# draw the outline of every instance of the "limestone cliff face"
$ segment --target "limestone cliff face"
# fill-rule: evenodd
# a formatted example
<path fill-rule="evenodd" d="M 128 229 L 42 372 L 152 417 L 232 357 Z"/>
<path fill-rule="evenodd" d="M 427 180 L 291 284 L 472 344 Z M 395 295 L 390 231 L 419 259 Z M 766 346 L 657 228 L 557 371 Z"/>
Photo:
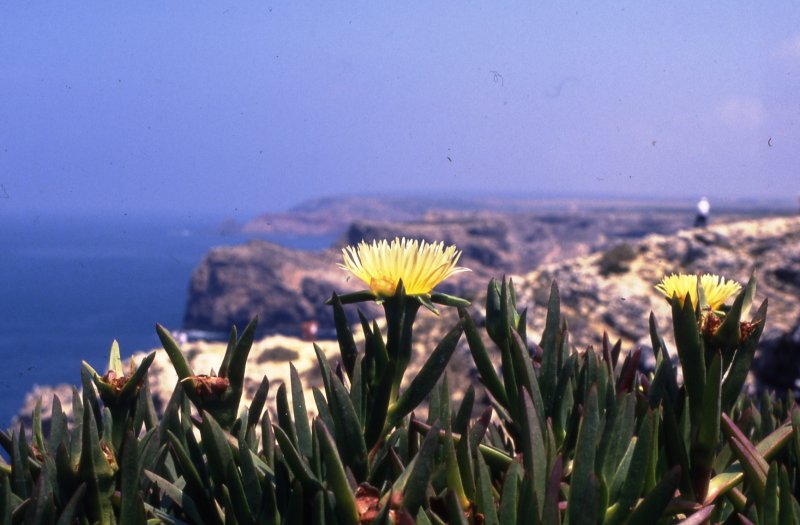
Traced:
<path fill-rule="evenodd" d="M 337 258 L 335 252 L 311 252 L 289 249 L 264 241 L 252 241 L 243 245 L 212 249 L 193 273 L 183 328 L 227 333 L 232 325 L 243 326 L 257 314 L 260 318 L 261 333 L 299 334 L 301 322 L 318 320 L 322 329 L 329 329 L 333 326 L 329 307 L 324 304 L 334 290 L 342 294 L 364 287 L 353 281 L 347 281 L 345 272 L 336 267 Z"/>
<path fill-rule="evenodd" d="M 647 232 L 672 233 L 692 218 L 685 210 L 640 210 L 567 207 L 561 210 L 523 211 L 427 211 L 422 218 L 400 222 L 384 222 L 357 220 L 348 227 L 336 247 L 328 251 L 314 252 L 292 250 L 262 241 L 253 241 L 245 245 L 215 249 L 209 252 L 193 274 L 184 321 L 184 328 L 227 333 L 232 324 L 242 325 L 255 315 L 260 315 L 264 333 L 296 334 L 304 321 L 316 321 L 323 332 L 332 328 L 330 310 L 323 304 L 333 291 L 344 293 L 364 287 L 358 280 L 347 280 L 347 274 L 335 266 L 342 259 L 339 249 L 349 244 L 386 238 L 407 237 L 454 244 L 463 252 L 459 265 L 472 268 L 472 273 L 462 274 L 442 284 L 439 290 L 471 299 L 479 299 L 489 278 L 525 274 L 542 265 L 568 260 L 609 249 L 622 240 L 640 238 Z"/>
<path fill-rule="evenodd" d="M 684 230 L 672 235 L 651 235 L 637 241 L 629 241 L 593 255 L 546 265 L 525 275 L 519 285 L 520 294 L 527 303 L 540 305 L 534 314 L 532 333 L 537 333 L 544 325 L 544 309 L 552 280 L 557 280 L 562 300 L 562 311 L 567 318 L 578 345 L 596 344 L 604 329 L 631 345 L 641 342 L 647 344 L 647 322 L 650 311 L 654 312 L 665 336 L 670 337 L 670 309 L 663 297 L 653 286 L 668 273 L 715 273 L 746 283 L 752 270 L 758 279 L 756 306 L 765 298 L 769 298 L 769 311 L 765 337 L 791 331 L 800 318 L 800 218 L 774 218 L 738 222 L 701 229 Z"/>

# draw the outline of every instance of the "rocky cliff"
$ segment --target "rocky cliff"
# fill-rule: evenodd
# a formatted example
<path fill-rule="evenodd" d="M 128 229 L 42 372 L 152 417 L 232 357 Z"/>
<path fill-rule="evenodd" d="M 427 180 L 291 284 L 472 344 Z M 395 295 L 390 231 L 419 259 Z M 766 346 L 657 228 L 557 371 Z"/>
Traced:
<path fill-rule="evenodd" d="M 651 310 L 664 328 L 668 328 L 670 312 L 667 302 L 653 287 L 664 275 L 675 272 L 720 274 L 745 284 L 752 270 L 758 279 L 756 302 L 769 298 L 769 312 L 765 339 L 791 331 L 800 319 L 800 217 L 753 220 L 718 225 L 705 229 L 684 230 L 672 235 L 651 235 L 636 241 L 627 241 L 592 255 L 542 266 L 523 276 L 519 284 L 520 294 L 529 304 L 545 305 L 552 280 L 557 281 L 561 294 L 562 310 L 568 319 L 577 343 L 590 344 L 597 341 L 604 329 L 631 345 L 641 342 L 647 344 L 647 319 Z M 543 315 L 535 315 L 532 328 L 535 333 L 543 327 Z"/>
<path fill-rule="evenodd" d="M 255 240 L 243 245 L 212 249 L 193 273 L 184 324 L 184 329 L 227 333 L 232 325 L 243 326 L 257 314 L 260 318 L 261 333 L 278 333 L 299 335 L 302 322 L 316 320 L 323 330 L 332 328 L 330 309 L 324 304 L 334 290 L 342 294 L 361 288 L 356 282 L 348 282 L 344 272 L 336 268 L 337 255 L 334 251 L 310 252 L 288 249 L 269 242 Z"/>
<path fill-rule="evenodd" d="M 718 273 L 744 282 L 754 270 L 759 283 L 755 301 L 769 297 L 769 314 L 761 352 L 755 365 L 756 377 L 780 388 L 797 387 L 800 326 L 800 218 L 772 218 L 715 225 L 707 229 L 682 230 L 672 235 L 651 234 L 639 239 L 606 241 L 603 249 L 592 254 L 556 262 L 544 262 L 531 271 L 520 272 L 514 277 L 521 307 L 529 307 L 529 333 L 533 342 L 542 331 L 550 283 L 556 278 L 561 293 L 563 314 L 570 324 L 572 344 L 581 349 L 600 342 L 604 330 L 623 341 L 624 351 L 649 343 L 646 330 L 649 313 L 654 312 L 666 339 L 670 339 L 668 303 L 653 288 L 663 275 L 672 272 Z M 249 320 L 254 305 L 260 305 L 263 322 L 275 326 L 288 322 L 282 308 L 301 318 L 317 315 L 322 321 L 331 317 L 329 309 L 321 304 L 332 289 L 345 291 L 358 287 L 335 268 L 336 251 L 314 254 L 301 253 L 261 242 L 254 242 L 243 246 L 213 250 L 196 272 L 193 284 L 199 290 L 217 291 L 226 301 L 208 295 L 208 313 L 200 309 L 193 315 L 227 331 L 233 318 Z M 275 336 L 257 342 L 247 365 L 250 395 L 265 374 L 274 383 L 287 380 L 289 360 L 297 367 L 307 387 L 320 385 L 311 344 L 294 338 Z M 408 373 L 410 378 L 422 361 L 421 354 L 430 350 L 455 321 L 454 312 L 444 309 L 440 318 L 421 310 L 415 329 L 415 358 Z M 201 374 L 219 366 L 225 345 L 199 342 L 183 345 L 192 367 Z M 451 385 L 457 390 L 476 381 L 469 352 L 462 339 L 448 369 Z M 163 351 L 159 351 L 149 382 L 158 402 L 165 402 L 176 379 Z M 474 291 L 473 316 L 481 320 L 486 275 L 465 274 L 462 278 Z M 488 222 L 472 234 L 475 239 L 489 237 L 512 244 L 513 229 Z M 45 411 L 54 391 L 67 407 L 70 400 L 69 386 L 36 391 L 45 398 Z M 331 361 L 338 360 L 338 352 L 335 341 L 319 341 Z M 465 254 L 465 266 L 473 265 L 479 274 L 492 268 Z M 29 417 L 37 395 L 30 395 L 20 414 Z M 499 251 L 498 256 L 513 268 L 517 257 Z M 375 234 L 387 233 L 374 226 L 357 226 L 373 228 Z M 495 234 L 481 237 L 493 225 Z"/>
<path fill-rule="evenodd" d="M 242 325 L 256 314 L 262 318 L 262 333 L 297 334 L 302 323 L 314 320 L 323 331 L 332 329 L 329 310 L 323 303 L 333 291 L 343 293 L 362 288 L 361 283 L 347 280 L 347 274 L 338 269 L 335 263 L 341 260 L 340 249 L 348 244 L 401 236 L 455 244 L 462 252 L 460 264 L 474 270 L 443 284 L 441 291 L 473 299 L 480 295 L 490 277 L 525 274 L 541 266 L 608 250 L 621 241 L 638 239 L 650 233 L 673 233 L 691 222 L 691 212 L 685 209 L 585 206 L 574 202 L 556 208 L 552 203 L 540 210 L 524 211 L 518 202 L 505 211 L 430 210 L 420 203 L 407 207 L 406 214 L 415 216 L 424 211 L 420 218 L 391 223 L 388 218 L 402 214 L 402 201 L 390 201 L 384 215 L 367 206 L 376 216 L 387 217 L 385 221 L 355 220 L 345 229 L 340 241 L 331 250 L 319 252 L 292 250 L 262 241 L 253 241 L 245 245 L 215 249 L 209 252 L 193 274 L 184 320 L 184 329 L 224 332 L 233 324 Z M 320 206 L 291 215 L 296 219 L 323 212 L 326 217 L 340 208 Z M 724 213 L 716 220 L 732 220 L 736 216 Z M 249 226 L 258 229 L 257 220 Z M 342 211 L 342 218 L 353 214 Z"/>

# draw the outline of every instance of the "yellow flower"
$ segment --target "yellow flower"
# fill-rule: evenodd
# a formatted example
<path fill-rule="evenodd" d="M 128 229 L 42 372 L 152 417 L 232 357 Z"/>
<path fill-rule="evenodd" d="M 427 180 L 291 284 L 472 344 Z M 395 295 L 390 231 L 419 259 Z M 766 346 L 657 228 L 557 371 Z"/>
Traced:
<path fill-rule="evenodd" d="M 343 250 L 343 263 L 339 267 L 350 272 L 368 285 L 373 294 L 382 297 L 390 297 L 395 294 L 398 283 L 401 278 L 407 295 L 428 294 L 439 283 L 451 276 L 470 269 L 455 266 L 461 254 L 453 245 L 444 248 L 444 242 L 432 243 L 396 237 L 391 243 L 385 240 L 368 243 L 362 241 L 357 247 L 349 246 Z"/>
<path fill-rule="evenodd" d="M 697 305 L 697 275 L 672 274 L 664 278 L 655 288 L 663 294 L 670 300 L 673 296 L 677 296 L 682 305 L 687 294 L 689 294 L 693 305 Z"/>
<path fill-rule="evenodd" d="M 739 293 L 741 286 L 738 282 L 731 280 L 727 280 L 723 277 L 709 274 L 703 274 L 700 279 L 700 283 L 703 289 L 706 301 L 711 310 L 716 311 L 731 297 Z"/>
<path fill-rule="evenodd" d="M 700 285 L 703 290 L 706 302 L 711 310 L 716 311 L 731 297 L 737 294 L 741 289 L 740 283 L 715 275 L 705 274 L 700 277 Z M 656 288 L 670 300 L 674 295 L 678 297 L 682 304 L 688 293 L 693 306 L 696 307 L 698 302 L 698 279 L 697 275 L 672 274 L 663 278 Z"/>

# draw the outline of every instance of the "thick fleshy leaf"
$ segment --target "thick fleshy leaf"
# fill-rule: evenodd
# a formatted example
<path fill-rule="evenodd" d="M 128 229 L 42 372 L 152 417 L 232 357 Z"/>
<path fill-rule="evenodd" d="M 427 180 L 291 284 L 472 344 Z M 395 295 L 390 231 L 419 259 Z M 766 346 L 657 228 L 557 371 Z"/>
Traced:
<path fill-rule="evenodd" d="M 329 378 L 333 397 L 329 402 L 329 408 L 336 428 L 330 430 L 335 432 L 338 449 L 345 463 L 353 472 L 359 482 L 365 481 L 368 471 L 367 450 L 358 416 L 347 392 L 338 377 L 334 375 Z"/>
<path fill-rule="evenodd" d="M 671 299 L 675 341 L 684 376 L 684 383 L 689 397 L 690 415 L 693 427 L 697 428 L 702 417 L 703 405 L 703 394 L 705 390 L 706 368 L 703 345 L 694 308 L 688 294 L 686 298 L 679 298 L 675 296 Z"/>
<path fill-rule="evenodd" d="M 120 466 L 121 488 L 120 515 L 120 525 L 138 525 L 145 521 L 145 515 L 144 504 L 139 485 L 138 453 L 136 440 L 132 432 L 128 431 L 125 436 Z"/>
<path fill-rule="evenodd" d="M 219 375 L 224 377 L 227 376 L 233 354 L 238 338 L 238 332 L 235 323 L 231 328 L 226 348 L 219 370 Z"/>
<path fill-rule="evenodd" d="M 515 370 L 515 376 L 518 380 L 518 384 L 524 387 L 529 394 L 536 410 L 537 415 L 540 419 L 539 424 L 543 429 L 545 420 L 545 405 L 542 397 L 538 380 L 533 368 L 533 364 L 528 351 L 527 345 L 516 331 L 511 330 L 510 344 L 511 355 Z"/>
<path fill-rule="evenodd" d="M 25 520 L 25 524 L 39 524 L 52 523 L 54 520 L 54 509 L 55 505 L 53 489 L 48 476 L 39 476 L 36 482 L 31 498 L 31 502 L 26 509 Z"/>
<path fill-rule="evenodd" d="M 542 349 L 542 363 L 539 380 L 543 399 L 547 407 L 553 405 L 553 394 L 561 365 L 560 352 L 560 301 L 558 287 L 555 281 L 553 281 L 548 302 L 545 328 L 539 345 Z"/>
<path fill-rule="evenodd" d="M 114 514 L 111 498 L 114 491 L 114 476 L 110 465 L 101 445 L 97 426 L 95 422 L 93 410 L 88 409 L 83 412 L 82 430 L 83 435 L 78 476 L 81 482 L 85 482 L 87 486 L 86 499 L 87 505 L 84 507 L 92 520 L 98 520 L 102 523 L 111 523 L 114 519 Z M 110 449 L 106 446 L 105 451 L 111 455 Z"/>
<path fill-rule="evenodd" d="M 704 504 L 709 504 L 715 501 L 718 496 L 726 492 L 740 483 L 744 475 L 742 471 L 741 463 L 735 462 L 723 472 L 716 475 L 711 481 L 709 487 L 709 491 Z M 762 456 L 765 461 L 771 461 L 791 440 L 794 434 L 792 426 L 785 425 L 778 428 L 771 434 L 758 443 L 755 447 L 756 452 Z"/>
<path fill-rule="evenodd" d="M 542 510 L 542 525 L 560 525 L 561 521 L 561 517 L 559 509 L 559 500 L 560 486 L 563 475 L 563 456 L 559 454 L 556 458 L 551 471 L 547 484 L 544 503 Z"/>
<path fill-rule="evenodd" d="M 409 474 L 404 484 L 403 499 L 403 503 L 407 510 L 413 515 L 426 503 L 427 497 L 426 498 L 427 489 L 434 467 L 435 453 L 438 446 L 439 437 L 438 436 L 440 429 L 438 425 L 434 425 L 423 441 L 419 451 L 414 459 L 413 465 L 408 466 Z M 399 488 L 395 483 L 395 489 Z"/>
<path fill-rule="evenodd" d="M 233 455 L 225 432 L 211 415 L 207 412 L 203 412 L 200 427 L 200 432 L 202 439 L 202 447 L 207 457 L 210 474 L 216 485 L 220 486 L 226 483 L 229 464 L 234 463 Z"/>
<path fill-rule="evenodd" d="M 760 306 L 755 315 L 752 322 L 753 330 L 749 338 L 743 341 L 733 357 L 732 363 L 726 368 L 722 391 L 722 411 L 728 413 L 741 392 L 748 375 L 756 351 L 757 345 L 765 326 L 769 301 L 765 299 Z"/>
<path fill-rule="evenodd" d="M 760 510 L 759 525 L 778 525 L 779 505 L 779 497 L 778 493 L 779 479 L 779 468 L 777 463 L 773 462 L 769 467 L 766 484 L 764 500 Z"/>
<path fill-rule="evenodd" d="M 792 493 L 792 490 L 787 471 L 785 466 L 781 466 L 780 475 L 780 488 L 779 486 L 780 495 L 778 523 L 782 524 L 789 523 L 800 523 L 800 518 L 800 506 L 798 506 L 797 501 Z"/>
<path fill-rule="evenodd" d="M 311 457 L 311 432 L 308 420 L 308 412 L 306 408 L 303 387 L 297 370 L 291 362 L 290 365 L 290 379 L 292 395 L 292 410 L 294 418 L 294 428 L 296 435 L 298 450 L 307 457 Z"/>
<path fill-rule="evenodd" d="M 605 480 L 611 480 L 625 453 L 635 429 L 635 396 L 630 393 L 624 393 L 618 399 L 612 419 L 606 422 L 603 439 L 597 453 L 602 455 L 602 473 Z"/>
<path fill-rule="evenodd" d="M 568 511 L 571 524 L 593 524 L 597 522 L 598 502 L 599 504 L 598 481 L 594 471 L 596 448 L 599 437 L 600 426 L 597 388 L 593 386 L 589 392 L 583 415 L 581 419 L 575 451 L 568 502 Z"/>
<path fill-rule="evenodd" d="M 452 431 L 449 425 L 446 430 L 444 445 L 445 464 L 447 483 L 448 488 L 453 491 L 456 495 L 462 508 L 469 506 L 470 502 L 466 495 L 462 481 L 462 475 L 460 471 L 453 440 Z"/>
<path fill-rule="evenodd" d="M 278 421 L 278 424 L 290 440 L 295 448 L 302 452 L 298 445 L 298 441 L 294 422 L 292 420 L 290 405 L 288 400 L 287 389 L 286 385 L 283 382 L 278 388 L 276 395 L 276 409 Z"/>
<path fill-rule="evenodd" d="M 251 525 L 255 523 L 252 514 L 251 508 L 238 470 L 233 462 L 228 464 L 227 481 L 225 485 L 228 489 L 234 515 L 236 516 L 238 524 L 245 525 Z"/>
<path fill-rule="evenodd" d="M 86 489 L 86 484 L 82 483 L 74 492 L 64 506 L 62 510 L 56 525 L 70 525 L 74 522 L 76 514 L 82 502 Z M 10 523 L 10 516 L 8 521 L 3 521 L 3 523 Z"/>
<path fill-rule="evenodd" d="M 721 367 L 722 357 L 718 351 L 714 356 L 709 367 L 703 401 L 702 415 L 699 425 L 696 444 L 692 447 L 692 477 L 694 478 L 695 492 L 698 498 L 704 498 L 707 491 L 707 485 L 710 478 L 715 452 L 719 441 L 721 402 L 721 388 L 722 372 Z"/>
<path fill-rule="evenodd" d="M 508 400 L 504 385 L 497 374 L 495 364 L 489 356 L 474 321 L 465 309 L 461 308 L 459 314 L 463 324 L 465 334 L 474 362 L 484 384 L 494 398 L 503 406 L 508 407 Z"/>
<path fill-rule="evenodd" d="M 456 326 L 447 333 L 427 359 L 418 373 L 412 380 L 410 384 L 389 410 L 391 421 L 395 424 L 417 407 L 428 395 L 445 369 L 457 345 L 463 331 L 462 325 L 460 321 Z"/>
<path fill-rule="evenodd" d="M 666 474 L 651 491 L 647 493 L 643 500 L 639 503 L 625 523 L 628 525 L 650 525 L 657 523 L 676 491 L 680 475 L 680 467 L 675 467 Z"/>
<path fill-rule="evenodd" d="M 741 332 L 740 327 L 741 318 L 744 313 L 744 307 L 745 299 L 748 295 L 751 302 L 755 289 L 755 279 L 752 275 L 749 282 L 742 292 L 737 295 L 731 307 L 726 313 L 723 321 L 712 338 L 711 337 L 712 346 L 719 349 L 722 353 L 723 363 L 725 369 L 730 365 L 733 356 L 740 344 L 740 336 Z"/>
<path fill-rule="evenodd" d="M 729 417 L 723 413 L 721 418 L 722 420 L 722 429 L 726 437 L 731 448 L 741 463 L 745 474 L 755 492 L 756 497 L 759 501 L 763 501 L 769 466 L 761 455 L 747 438 Z"/>
<path fill-rule="evenodd" d="M 454 490 L 448 488 L 445 497 L 445 501 L 447 509 L 448 523 L 452 525 L 468 525 L 468 522 L 464 513 L 464 508 L 459 498 Z"/>
<path fill-rule="evenodd" d="M 156 331 L 164 349 L 173 365 L 180 380 L 184 380 L 194 374 L 191 368 L 182 353 L 179 347 L 168 330 L 160 324 L 156 324 Z"/>
<path fill-rule="evenodd" d="M 523 459 L 526 474 L 532 478 L 533 487 L 537 500 L 537 508 L 542 509 L 543 507 L 546 489 L 547 457 L 542 430 L 536 408 L 527 391 L 523 390 L 520 396 L 523 402 L 523 415 L 521 423 L 522 430 L 521 432 Z"/>
<path fill-rule="evenodd" d="M 488 467 L 481 454 L 476 454 L 477 473 L 476 480 L 476 497 L 477 511 L 484 515 L 484 525 L 499 525 L 499 519 L 495 505 L 495 501 L 493 491 L 491 474 Z"/>
<path fill-rule="evenodd" d="M 521 475 L 522 467 L 518 462 L 512 462 L 509 466 L 503 482 L 499 513 L 499 521 L 501 525 L 517 525 L 517 512 L 519 501 L 519 491 L 522 474 Z"/>
<path fill-rule="evenodd" d="M 715 506 L 710 505 L 697 510 L 688 517 L 682 521 L 678 522 L 678 525 L 700 525 L 705 524 L 710 516 L 715 510 Z M 739 521 L 744 524 L 741 520 Z"/>
<path fill-rule="evenodd" d="M 327 481 L 328 487 L 333 493 L 335 497 L 335 510 L 340 523 L 347 525 L 359 523 L 359 518 L 354 495 L 347 480 L 344 468 L 335 443 L 332 436 L 321 420 L 317 419 L 314 424 L 319 438 L 320 448 L 326 467 Z"/>
<path fill-rule="evenodd" d="M 654 436 L 656 412 L 649 411 L 642 422 L 638 433 L 635 447 L 621 487 L 612 512 L 606 513 L 606 524 L 622 523 L 626 518 L 642 493 L 645 483 L 646 477 L 652 457 L 652 445 Z"/>
<path fill-rule="evenodd" d="M 186 492 L 181 490 L 168 480 L 146 469 L 144 473 L 146 477 L 156 484 L 160 490 L 185 512 L 190 519 L 197 523 L 205 523 L 206 521 L 201 516 L 194 501 L 190 498 Z M 111 520 L 107 523 L 113 523 Z"/>
<path fill-rule="evenodd" d="M 253 429 L 259 422 L 265 403 L 267 399 L 270 385 L 267 376 L 264 375 L 260 384 L 254 395 L 248 411 L 248 426 Z"/>
<path fill-rule="evenodd" d="M 186 483 L 183 490 L 191 497 L 192 497 L 202 504 L 204 501 L 208 501 L 210 490 L 210 481 L 207 477 L 203 477 L 198 470 L 199 465 L 194 463 L 178 437 L 170 431 L 168 432 L 169 439 L 173 454 L 180 470 L 182 476 Z"/>
<path fill-rule="evenodd" d="M 339 299 L 342 304 L 351 304 L 361 302 L 373 301 L 377 300 L 377 296 L 369 290 L 365 290 L 363 291 L 359 291 L 338 296 Z M 326 300 L 326 304 L 331 304 L 331 299 Z"/>
<path fill-rule="evenodd" d="M 334 322 L 338 344 L 343 365 L 349 379 L 352 380 L 356 359 L 358 352 L 350 326 L 350 323 L 344 311 L 342 302 L 337 294 L 333 293 L 330 300 L 330 304 L 332 305 Z"/>
<path fill-rule="evenodd" d="M 442 305 L 460 308 L 464 308 L 470 306 L 471 303 L 467 300 L 459 297 L 446 294 L 438 292 L 432 292 L 430 295 L 430 300 L 434 303 Z"/>
<path fill-rule="evenodd" d="M 475 401 L 475 386 L 469 385 L 464 393 L 461 403 L 457 412 L 452 422 L 452 426 L 453 432 L 460 434 L 464 433 L 468 428 Z"/>
<path fill-rule="evenodd" d="M 288 467 L 294 475 L 310 493 L 320 489 L 322 485 L 310 469 L 309 466 L 296 449 L 290 439 L 281 427 L 277 426 L 273 426 L 274 435 Z"/>

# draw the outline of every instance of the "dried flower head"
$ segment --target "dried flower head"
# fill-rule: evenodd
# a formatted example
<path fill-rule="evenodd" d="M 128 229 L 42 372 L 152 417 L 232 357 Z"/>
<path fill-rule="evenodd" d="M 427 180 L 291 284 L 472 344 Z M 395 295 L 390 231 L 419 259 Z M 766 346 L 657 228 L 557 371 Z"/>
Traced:
<path fill-rule="evenodd" d="M 407 295 L 428 294 L 438 284 L 452 275 L 470 270 L 455 266 L 461 254 L 453 245 L 445 248 L 443 242 L 436 243 L 400 238 L 395 238 L 390 244 L 387 240 L 375 241 L 371 244 L 362 241 L 358 246 L 349 246 L 343 249 L 343 263 L 338 267 L 350 272 L 364 282 L 375 296 L 390 297 L 395 294 L 398 283 L 402 280 Z"/>
<path fill-rule="evenodd" d="M 706 302 L 711 310 L 716 311 L 731 297 L 737 294 L 741 289 L 741 285 L 737 282 L 712 274 L 705 274 L 700 277 L 700 282 Z M 663 278 L 656 288 L 670 300 L 674 295 L 678 297 L 682 304 L 688 293 L 693 306 L 696 307 L 698 302 L 698 275 L 672 274 Z"/>

